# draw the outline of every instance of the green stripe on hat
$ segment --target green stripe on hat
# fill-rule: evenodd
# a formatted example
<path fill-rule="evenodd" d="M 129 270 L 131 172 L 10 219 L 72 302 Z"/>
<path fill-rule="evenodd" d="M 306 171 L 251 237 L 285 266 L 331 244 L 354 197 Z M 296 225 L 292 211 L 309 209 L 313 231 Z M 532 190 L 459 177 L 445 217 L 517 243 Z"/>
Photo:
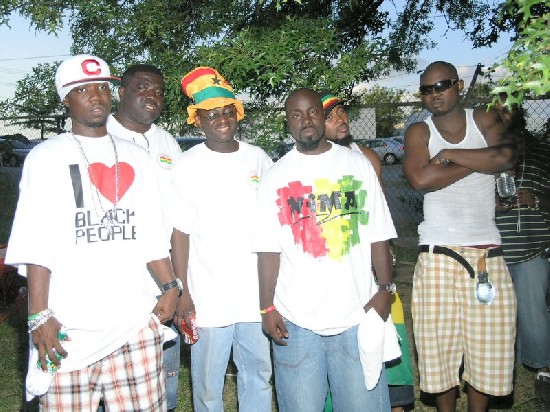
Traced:
<path fill-rule="evenodd" d="M 230 98 L 235 99 L 235 94 L 228 89 L 220 87 L 212 86 L 204 89 L 194 94 L 193 97 L 195 104 L 199 104 L 204 101 L 211 98 Z"/>

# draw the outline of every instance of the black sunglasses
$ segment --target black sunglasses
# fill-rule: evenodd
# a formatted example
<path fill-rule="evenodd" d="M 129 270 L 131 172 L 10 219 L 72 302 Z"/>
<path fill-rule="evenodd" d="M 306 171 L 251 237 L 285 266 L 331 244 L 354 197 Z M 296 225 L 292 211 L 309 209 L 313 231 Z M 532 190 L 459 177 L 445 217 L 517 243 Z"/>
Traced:
<path fill-rule="evenodd" d="M 431 85 L 420 85 L 419 90 L 420 94 L 425 95 L 431 95 L 434 90 L 438 93 L 442 92 L 454 86 L 458 81 L 458 79 L 450 79 L 446 80 L 443 80 Z"/>

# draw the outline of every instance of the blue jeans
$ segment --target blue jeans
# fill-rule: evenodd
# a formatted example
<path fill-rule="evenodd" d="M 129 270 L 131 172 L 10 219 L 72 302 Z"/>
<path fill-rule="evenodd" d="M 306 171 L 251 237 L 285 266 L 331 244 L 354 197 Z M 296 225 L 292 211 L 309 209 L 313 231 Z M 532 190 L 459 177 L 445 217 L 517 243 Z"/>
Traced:
<path fill-rule="evenodd" d="M 167 406 L 168 410 L 175 409 L 177 405 L 178 385 L 178 379 L 180 364 L 180 354 L 181 338 L 179 332 L 173 324 L 171 328 L 177 333 L 177 337 L 173 340 L 164 343 L 163 348 L 163 367 L 166 377 L 166 390 Z"/>
<path fill-rule="evenodd" d="M 350 412 L 367 411 L 379 412 L 390 411 L 390 405 L 385 367 L 383 367 L 378 385 L 370 391 L 365 387 L 357 340 L 357 325 L 337 335 L 331 336 L 321 336 L 309 330 L 301 328 L 285 319 L 289 335 L 286 346 L 273 345 L 273 353 L 277 398 L 280 412 L 317 412 L 323 410 L 327 393 L 330 388 L 334 410 Z"/>
<path fill-rule="evenodd" d="M 550 263 L 547 259 L 537 256 L 529 261 L 508 265 L 515 288 L 517 299 L 518 322 L 516 346 L 516 365 L 523 364 L 533 368 L 550 367 L 550 317 L 545 300 L 550 278 Z"/>
<path fill-rule="evenodd" d="M 269 342 L 262 330 L 261 323 L 248 323 L 242 322 L 225 327 L 207 328 L 198 328 L 199 340 L 191 346 L 191 371 L 194 411 L 199 412 L 207 411 L 214 412 L 223 411 L 223 403 L 222 396 L 225 377 L 231 351 L 233 349 L 233 360 L 237 368 L 237 387 L 239 412 L 272 412 L 272 389 L 270 383 L 272 369 L 271 364 Z"/>

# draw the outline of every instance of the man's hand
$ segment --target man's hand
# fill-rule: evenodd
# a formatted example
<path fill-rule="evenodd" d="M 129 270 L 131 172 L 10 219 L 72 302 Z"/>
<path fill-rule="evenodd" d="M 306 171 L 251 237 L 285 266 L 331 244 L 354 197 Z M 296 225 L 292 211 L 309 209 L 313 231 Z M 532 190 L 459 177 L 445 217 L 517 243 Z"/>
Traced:
<path fill-rule="evenodd" d="M 516 194 L 517 198 L 517 206 L 521 206 L 534 207 L 536 204 L 536 199 L 533 193 L 531 192 L 527 189 L 519 189 Z"/>
<path fill-rule="evenodd" d="M 50 317 L 45 323 L 32 333 L 32 342 L 38 348 L 39 358 L 42 370 L 47 371 L 46 355 L 57 367 L 61 367 L 61 361 L 56 355 L 57 352 L 62 358 L 66 358 L 67 353 L 62 346 L 58 336 L 58 333 L 63 325 L 54 317 Z"/>
<path fill-rule="evenodd" d="M 285 325 L 282 317 L 276 309 L 271 311 L 262 315 L 262 327 L 266 334 L 272 338 L 276 344 L 286 346 L 287 344 L 283 339 L 288 339 L 288 332 Z"/>
<path fill-rule="evenodd" d="M 378 314 L 382 319 L 385 322 L 388 318 L 391 312 L 391 305 L 393 301 L 393 294 L 387 291 L 383 290 L 377 292 L 369 301 L 364 307 L 365 314 L 370 308 L 374 308 Z"/>
<path fill-rule="evenodd" d="M 189 292 L 184 290 L 178 300 L 177 307 L 176 311 L 173 318 L 173 322 L 180 333 L 184 333 L 181 328 L 182 322 L 185 322 L 190 329 L 192 328 L 190 318 L 195 316 L 195 308 L 193 300 Z"/>
<path fill-rule="evenodd" d="M 173 318 L 176 308 L 180 291 L 178 288 L 172 288 L 162 294 L 154 308 L 153 312 L 159 319 L 160 323 L 165 323 Z"/>

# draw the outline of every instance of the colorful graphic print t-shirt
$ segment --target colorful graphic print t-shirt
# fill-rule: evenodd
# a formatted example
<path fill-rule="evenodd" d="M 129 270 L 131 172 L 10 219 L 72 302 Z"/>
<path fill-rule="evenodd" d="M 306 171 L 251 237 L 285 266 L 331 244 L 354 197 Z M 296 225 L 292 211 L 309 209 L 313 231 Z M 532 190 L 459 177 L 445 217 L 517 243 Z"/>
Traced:
<path fill-rule="evenodd" d="M 363 307 L 375 292 L 376 288 L 371 268 L 371 243 L 397 237 L 386 201 L 372 165 L 362 154 L 332 144 L 331 150 L 319 155 L 305 155 L 294 149 L 275 164 L 267 173 L 260 186 L 260 205 L 255 237 L 255 251 L 281 253 L 281 264 L 276 287 L 274 303 L 285 318 L 299 326 L 323 335 L 337 334 L 359 323 L 364 312 Z"/>

